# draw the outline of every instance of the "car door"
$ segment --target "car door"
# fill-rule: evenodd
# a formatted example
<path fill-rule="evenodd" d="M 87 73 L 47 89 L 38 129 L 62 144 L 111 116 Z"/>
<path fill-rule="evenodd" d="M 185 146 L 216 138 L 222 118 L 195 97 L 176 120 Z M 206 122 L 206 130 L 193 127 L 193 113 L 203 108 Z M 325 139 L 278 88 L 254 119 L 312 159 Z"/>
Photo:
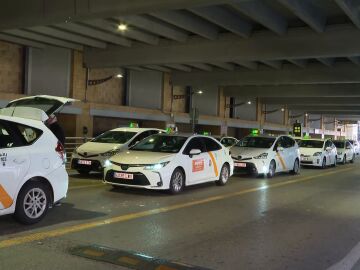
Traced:
<path fill-rule="evenodd" d="M 190 139 L 183 152 L 185 158 L 185 162 L 187 179 L 186 178 L 187 184 L 193 184 L 205 181 L 206 178 L 208 177 L 209 157 L 202 139 L 199 137 L 195 137 Z M 202 152 L 198 155 L 191 156 L 189 151 L 197 149 Z"/>
<path fill-rule="evenodd" d="M 324 153 L 326 160 L 326 165 L 329 165 L 334 163 L 335 155 L 336 155 L 332 146 L 333 144 L 330 140 L 326 140 L 324 144 Z M 331 147 L 331 151 L 330 149 Z"/>
<path fill-rule="evenodd" d="M 345 144 L 345 151 L 347 159 L 347 161 L 348 161 L 352 160 L 353 156 L 353 148 L 350 142 L 348 141 L 346 141 Z"/>
<path fill-rule="evenodd" d="M 223 152 L 221 150 L 223 149 L 222 146 L 213 139 L 209 138 L 203 137 L 202 139 L 203 139 L 206 149 L 207 154 L 208 152 L 208 160 L 206 164 L 205 163 L 206 175 L 206 179 L 210 181 L 218 179 L 222 166 L 224 162 Z"/>
<path fill-rule="evenodd" d="M 283 136 L 283 139 L 285 143 L 285 156 L 286 160 L 285 160 L 287 167 L 288 170 L 292 170 L 294 168 L 294 164 L 297 157 L 297 148 L 296 141 L 293 139 L 287 136 Z"/>
<path fill-rule="evenodd" d="M 14 198 L 20 184 L 23 180 L 29 168 L 30 160 L 28 150 L 24 141 L 21 137 L 22 136 L 17 128 L 17 124 L 0 120 L 0 210 L 6 209 L 12 206 L 14 202 Z"/>
<path fill-rule="evenodd" d="M 282 137 L 279 137 L 275 145 L 276 157 L 276 170 L 277 172 L 290 170 L 289 169 L 289 157 L 288 145 L 286 141 L 284 136 L 280 136 Z"/>

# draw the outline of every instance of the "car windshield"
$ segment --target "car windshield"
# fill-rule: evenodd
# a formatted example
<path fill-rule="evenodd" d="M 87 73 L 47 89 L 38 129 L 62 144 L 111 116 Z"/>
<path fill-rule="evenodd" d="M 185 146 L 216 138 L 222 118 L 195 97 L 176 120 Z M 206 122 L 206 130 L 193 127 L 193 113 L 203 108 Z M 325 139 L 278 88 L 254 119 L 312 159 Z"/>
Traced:
<path fill-rule="evenodd" d="M 225 146 L 226 147 L 232 146 L 234 145 L 236 141 L 234 139 L 230 138 L 225 138 L 221 139 L 221 144 Z"/>
<path fill-rule="evenodd" d="M 275 142 L 275 138 L 261 137 L 245 137 L 245 138 L 237 143 L 236 146 L 241 147 L 262 148 L 270 148 L 273 144 Z"/>
<path fill-rule="evenodd" d="M 302 140 L 298 143 L 299 145 L 299 147 L 306 148 L 323 148 L 323 146 L 324 142 L 319 140 Z"/>
<path fill-rule="evenodd" d="M 345 146 L 345 142 L 341 141 L 335 141 L 333 142 L 337 148 L 344 148 Z"/>
<path fill-rule="evenodd" d="M 138 133 L 134 132 L 126 131 L 109 131 L 100 135 L 94 139 L 93 138 L 92 142 L 101 143 L 119 144 L 123 144 L 127 142 Z"/>
<path fill-rule="evenodd" d="M 180 136 L 162 135 L 153 135 L 140 142 L 136 145 L 129 150 L 140 151 L 158 152 L 169 153 L 178 153 L 188 138 Z"/>

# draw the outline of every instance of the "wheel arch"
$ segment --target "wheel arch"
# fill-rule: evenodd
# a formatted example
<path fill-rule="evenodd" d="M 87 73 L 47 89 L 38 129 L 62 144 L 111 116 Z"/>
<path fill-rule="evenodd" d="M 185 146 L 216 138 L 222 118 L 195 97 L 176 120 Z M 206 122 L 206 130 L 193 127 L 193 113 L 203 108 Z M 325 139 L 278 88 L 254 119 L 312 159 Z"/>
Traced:
<path fill-rule="evenodd" d="M 173 172 L 178 169 L 180 169 L 184 175 L 185 179 L 184 180 L 185 187 L 187 183 L 187 176 L 185 170 L 182 166 L 178 166 L 176 167 L 175 168 Z"/>
<path fill-rule="evenodd" d="M 49 180 L 44 177 L 40 176 L 35 176 L 33 177 L 32 177 L 25 182 L 23 184 L 19 190 L 18 194 L 16 195 L 18 196 L 22 190 L 28 183 L 35 182 L 40 182 L 46 185 L 48 188 L 49 189 L 51 198 L 50 203 L 53 204 L 54 202 L 54 192 L 53 187 L 50 182 Z"/>

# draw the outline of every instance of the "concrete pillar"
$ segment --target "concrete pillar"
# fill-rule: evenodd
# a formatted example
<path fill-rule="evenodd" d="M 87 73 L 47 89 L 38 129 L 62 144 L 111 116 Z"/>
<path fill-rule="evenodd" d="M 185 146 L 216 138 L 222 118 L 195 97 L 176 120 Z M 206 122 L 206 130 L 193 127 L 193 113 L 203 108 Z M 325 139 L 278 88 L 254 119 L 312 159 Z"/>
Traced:
<path fill-rule="evenodd" d="M 256 121 L 259 123 L 260 127 L 261 129 L 265 121 L 265 115 L 263 113 L 263 105 L 259 99 L 257 97 L 256 104 Z"/>
<path fill-rule="evenodd" d="M 93 123 L 94 121 L 93 116 L 90 115 L 90 107 L 89 103 L 83 103 L 82 108 L 82 114 L 80 115 L 76 115 L 76 137 L 93 137 Z M 87 134 L 85 134 L 84 130 L 87 130 Z"/>
<path fill-rule="evenodd" d="M 222 87 L 220 87 L 218 93 L 218 116 L 224 118 L 228 118 L 230 113 L 230 109 L 225 107 L 228 104 L 230 104 L 230 98 L 225 96 L 224 93 L 224 88 Z"/>
<path fill-rule="evenodd" d="M 290 113 L 288 109 L 286 107 L 284 111 L 284 115 L 283 117 L 284 121 L 283 122 L 285 126 L 286 126 L 290 125 L 290 121 L 288 120 L 290 120 L 289 113 Z"/>
<path fill-rule="evenodd" d="M 167 113 L 171 112 L 172 108 L 173 97 L 172 88 L 171 74 L 167 73 L 164 73 L 163 76 L 163 80 L 162 99 L 162 111 Z"/>

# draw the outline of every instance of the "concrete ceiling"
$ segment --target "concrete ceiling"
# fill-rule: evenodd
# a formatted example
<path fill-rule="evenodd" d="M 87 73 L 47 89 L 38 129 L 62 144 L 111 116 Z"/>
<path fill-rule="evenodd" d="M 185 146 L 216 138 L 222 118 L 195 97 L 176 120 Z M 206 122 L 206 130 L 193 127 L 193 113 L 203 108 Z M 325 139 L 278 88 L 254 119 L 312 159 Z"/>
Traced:
<path fill-rule="evenodd" d="M 33 1 L 11 0 L 4 0 L 0 14 L 0 39 L 18 43 L 33 47 L 42 48 L 48 44 L 83 51 L 85 64 L 90 68 L 121 67 L 137 70 L 150 69 L 173 73 L 173 84 L 200 86 L 215 85 L 224 86 L 226 95 L 236 97 L 260 97 L 270 104 L 283 104 L 308 111 L 314 111 L 310 105 L 320 109 L 316 113 L 329 113 L 331 106 L 337 106 L 336 115 L 342 112 L 346 115 L 360 115 L 357 106 L 360 96 L 360 2 L 347 0 L 136 0 L 129 1 L 123 0 L 37 0 Z M 129 28 L 125 31 L 118 30 L 118 24 L 126 24 Z M 326 102 L 320 103 L 322 97 Z M 302 100 L 302 104 L 294 100 Z M 348 106 L 353 106 L 350 111 Z"/>

